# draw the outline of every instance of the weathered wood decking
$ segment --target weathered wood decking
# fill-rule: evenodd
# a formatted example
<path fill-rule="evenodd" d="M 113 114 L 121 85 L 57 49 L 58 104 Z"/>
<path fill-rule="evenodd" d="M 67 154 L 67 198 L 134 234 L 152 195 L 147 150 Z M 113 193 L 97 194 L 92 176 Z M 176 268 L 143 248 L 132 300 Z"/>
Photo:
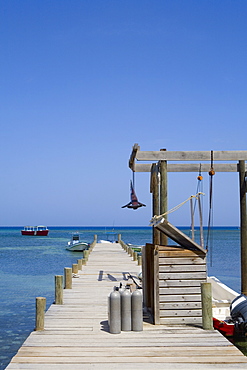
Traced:
<path fill-rule="evenodd" d="M 64 290 L 64 304 L 51 306 L 45 314 L 45 331 L 32 332 L 6 369 L 39 370 L 118 369 L 136 370 L 141 369 L 212 369 L 247 368 L 247 358 L 225 338 L 216 331 L 205 331 L 200 328 L 191 326 L 172 326 L 144 324 L 144 330 L 140 332 L 121 332 L 121 334 L 109 334 L 107 320 L 107 298 L 114 286 L 124 281 L 128 272 L 136 276 L 139 272 L 140 268 L 117 243 L 111 244 L 97 244 L 90 255 L 87 265 L 82 267 L 78 278 L 73 278 L 73 288 Z"/>

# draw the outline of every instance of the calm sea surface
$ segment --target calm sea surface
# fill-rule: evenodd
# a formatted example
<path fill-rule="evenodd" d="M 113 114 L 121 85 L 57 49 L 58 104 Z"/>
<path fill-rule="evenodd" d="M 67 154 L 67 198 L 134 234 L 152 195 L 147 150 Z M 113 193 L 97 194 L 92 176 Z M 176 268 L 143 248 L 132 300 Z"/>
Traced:
<path fill-rule="evenodd" d="M 81 252 L 69 252 L 65 248 L 73 232 L 78 231 L 82 239 L 91 243 L 95 234 L 99 235 L 97 240 L 106 239 L 106 232 L 112 231 L 112 228 L 98 227 L 51 227 L 48 237 L 30 237 L 21 235 L 21 228 L 8 227 L 0 229 L 0 300 L 1 304 L 0 313 L 0 370 L 5 368 L 35 326 L 35 297 L 44 296 L 47 300 L 47 309 L 54 300 L 54 275 L 63 275 L 65 267 L 71 267 L 81 256 Z M 215 228 L 210 232 L 209 243 L 208 276 L 213 275 L 236 291 L 240 293 L 240 232 L 237 228 Z M 121 234 L 124 242 L 134 244 L 143 245 L 152 241 L 152 229 L 148 227 L 115 227 L 114 232 Z M 190 234 L 188 229 L 182 228 L 185 233 Z"/>

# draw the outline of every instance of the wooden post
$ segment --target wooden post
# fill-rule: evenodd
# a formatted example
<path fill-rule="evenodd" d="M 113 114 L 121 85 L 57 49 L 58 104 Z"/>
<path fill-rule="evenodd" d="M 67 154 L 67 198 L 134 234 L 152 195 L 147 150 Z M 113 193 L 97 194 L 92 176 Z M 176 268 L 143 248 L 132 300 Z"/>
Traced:
<path fill-rule="evenodd" d="M 142 279 L 143 297 L 143 303 L 145 308 L 149 307 L 148 306 L 148 289 L 147 272 L 147 256 L 146 252 L 147 248 L 145 245 L 142 248 Z"/>
<path fill-rule="evenodd" d="M 120 243 L 121 239 L 121 234 L 118 234 L 118 243 Z"/>
<path fill-rule="evenodd" d="M 68 268 L 66 267 L 64 268 L 65 284 L 64 288 L 67 289 L 72 289 L 72 268 Z"/>
<path fill-rule="evenodd" d="M 213 323 L 212 304 L 212 292 L 211 283 L 209 283 L 203 282 L 205 283 L 201 283 L 201 290 L 202 310 L 202 321 L 203 329 L 206 330 L 213 330 Z"/>
<path fill-rule="evenodd" d="M 133 254 L 133 261 L 137 261 L 137 257 L 138 253 L 135 251 Z"/>
<path fill-rule="evenodd" d="M 240 159 L 239 164 L 239 174 L 240 196 L 240 226 L 241 248 L 241 293 L 247 295 L 247 226 L 246 203 L 246 180 L 245 161 Z"/>
<path fill-rule="evenodd" d="M 194 242 L 194 214 L 193 203 L 193 199 L 190 199 L 190 203 L 191 217 L 191 238 Z"/>
<path fill-rule="evenodd" d="M 77 262 L 78 266 L 78 270 L 82 270 L 82 259 L 78 259 Z"/>
<path fill-rule="evenodd" d="M 168 196 L 168 187 L 167 168 L 167 161 L 159 161 L 160 182 L 160 214 L 167 212 L 168 208 L 168 200 L 167 202 Z M 168 238 L 164 233 L 160 233 L 160 241 L 161 245 L 167 245 L 168 243 Z M 161 149 L 161 151 L 166 151 L 166 149 Z M 167 215 L 163 218 L 167 219 Z"/>
<path fill-rule="evenodd" d="M 61 275 L 56 275 L 55 278 L 55 304 L 61 305 L 62 303 L 63 305 L 63 276 Z"/>
<path fill-rule="evenodd" d="M 44 330 L 44 320 L 46 304 L 46 298 L 42 297 L 36 297 L 36 324 L 35 331 Z"/>
<path fill-rule="evenodd" d="M 157 246 L 154 246 L 153 257 L 153 316 L 155 326 L 160 324 L 160 304 L 159 285 L 159 246 L 155 245 Z"/>
<path fill-rule="evenodd" d="M 146 243 L 146 244 L 142 249 L 142 282 L 144 298 L 144 306 L 152 316 L 153 319 L 154 309 L 154 264 L 155 266 L 154 259 L 155 252 L 154 250 L 155 246 L 152 244 Z"/>
<path fill-rule="evenodd" d="M 138 255 L 137 259 L 138 261 L 138 265 L 142 265 L 142 255 Z"/>
<path fill-rule="evenodd" d="M 72 272 L 73 274 L 77 274 L 78 272 L 78 264 L 72 264 Z"/>
<path fill-rule="evenodd" d="M 87 261 L 89 256 L 89 251 L 88 250 L 84 250 L 83 253 L 85 261 Z"/>
<path fill-rule="evenodd" d="M 158 215 L 160 214 L 159 189 L 158 170 L 158 166 L 157 164 L 153 164 L 151 170 L 151 183 L 150 190 L 152 194 L 152 200 L 153 206 L 152 204 L 153 212 L 153 217 L 154 215 Z M 154 226 L 153 229 L 153 244 L 160 245 L 160 232 Z"/>

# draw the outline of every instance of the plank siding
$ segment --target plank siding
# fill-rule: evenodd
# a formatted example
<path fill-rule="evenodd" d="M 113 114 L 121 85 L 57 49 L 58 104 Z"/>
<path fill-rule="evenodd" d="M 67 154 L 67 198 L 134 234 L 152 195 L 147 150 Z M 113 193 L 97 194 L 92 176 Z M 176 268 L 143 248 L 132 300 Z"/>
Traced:
<path fill-rule="evenodd" d="M 160 310 L 161 317 L 196 317 L 201 317 L 202 315 L 202 310 L 196 309 L 195 307 L 191 306 L 192 307 L 185 309 L 187 310 L 177 309 L 174 305 L 174 309 L 168 309 Z"/>
<path fill-rule="evenodd" d="M 201 272 L 195 271 L 197 272 L 191 272 L 189 271 L 184 273 L 178 272 L 174 272 L 160 273 L 159 275 L 159 279 L 170 280 L 188 279 L 195 280 L 200 280 L 204 279 L 205 275 L 205 271 Z"/>
<path fill-rule="evenodd" d="M 186 309 L 197 309 L 201 308 L 202 305 L 200 300 L 198 300 L 198 302 L 189 301 L 187 302 L 172 302 L 166 303 L 168 302 L 162 303 L 160 303 L 160 310 L 173 310 L 174 308 L 183 310 Z"/>
<path fill-rule="evenodd" d="M 159 286 L 160 288 L 175 287 L 200 287 L 201 283 L 201 281 L 199 280 L 184 280 L 180 279 L 178 280 L 160 280 L 159 282 Z"/>
<path fill-rule="evenodd" d="M 202 272 L 202 271 L 205 272 L 206 270 L 205 262 L 204 264 L 190 265 L 189 263 L 185 264 L 181 264 L 181 260 L 175 259 L 177 260 L 173 260 L 174 262 L 172 263 L 160 265 L 159 272 L 173 272 L 171 273 L 186 272 L 192 271 L 195 272 L 197 271 Z M 175 264 L 178 263 L 179 261 L 179 264 Z"/>
<path fill-rule="evenodd" d="M 149 272 L 152 276 L 146 277 L 147 291 L 150 297 L 153 293 L 154 298 L 149 300 L 153 303 L 150 308 L 153 315 L 154 324 L 202 324 L 201 295 L 201 283 L 206 281 L 207 276 L 206 267 L 206 256 L 202 251 L 185 249 L 179 246 L 163 246 L 148 244 L 146 246 L 146 252 L 149 257 L 148 261 L 144 261 L 144 264 L 153 264 L 153 268 L 149 266 Z M 154 258 L 158 255 L 158 260 Z"/>

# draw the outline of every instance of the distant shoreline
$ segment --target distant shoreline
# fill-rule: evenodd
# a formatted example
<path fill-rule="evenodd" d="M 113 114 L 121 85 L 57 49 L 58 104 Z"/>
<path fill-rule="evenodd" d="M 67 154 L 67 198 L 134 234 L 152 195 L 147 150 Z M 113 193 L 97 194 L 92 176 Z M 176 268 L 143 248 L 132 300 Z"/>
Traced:
<path fill-rule="evenodd" d="M 79 225 L 75 226 L 47 226 L 50 230 L 59 228 L 60 229 L 64 228 L 68 229 L 74 229 L 78 228 L 85 229 L 109 229 L 113 230 L 118 229 L 124 229 L 128 228 L 137 229 L 143 228 L 144 229 L 148 229 L 152 227 L 150 226 L 113 226 L 115 227 L 109 226 L 94 226 L 88 225 L 90 226 L 84 226 Z M 212 226 L 209 228 L 214 229 L 240 229 L 240 226 Z M 22 226 L 0 226 L 0 229 L 8 228 L 12 228 L 21 229 L 24 227 Z M 177 228 L 188 229 L 190 229 L 190 226 L 182 226 L 176 225 Z M 205 224 L 202 228 L 206 229 L 208 228 Z M 195 226 L 195 229 L 199 229 L 201 227 L 199 226 Z"/>

